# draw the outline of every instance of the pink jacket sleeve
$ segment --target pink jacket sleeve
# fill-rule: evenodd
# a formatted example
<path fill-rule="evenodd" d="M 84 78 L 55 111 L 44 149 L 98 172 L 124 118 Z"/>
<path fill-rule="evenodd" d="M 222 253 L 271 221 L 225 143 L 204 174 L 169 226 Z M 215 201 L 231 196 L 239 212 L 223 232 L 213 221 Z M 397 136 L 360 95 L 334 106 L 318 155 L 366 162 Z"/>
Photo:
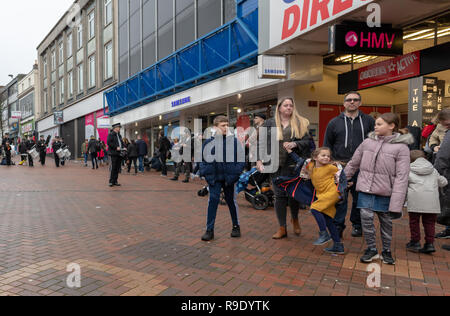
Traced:
<path fill-rule="evenodd" d="M 402 147 L 396 160 L 396 175 L 394 179 L 390 204 L 389 210 L 390 212 L 401 213 L 405 202 L 408 189 L 408 182 L 410 170 L 410 153 L 409 149 L 406 145 L 402 145 Z"/>
<path fill-rule="evenodd" d="M 347 165 L 344 171 L 347 178 L 347 180 L 351 180 L 352 178 L 355 174 L 360 168 L 361 161 L 363 156 L 365 142 L 363 142 L 357 149 L 354 154 L 351 160 Z"/>

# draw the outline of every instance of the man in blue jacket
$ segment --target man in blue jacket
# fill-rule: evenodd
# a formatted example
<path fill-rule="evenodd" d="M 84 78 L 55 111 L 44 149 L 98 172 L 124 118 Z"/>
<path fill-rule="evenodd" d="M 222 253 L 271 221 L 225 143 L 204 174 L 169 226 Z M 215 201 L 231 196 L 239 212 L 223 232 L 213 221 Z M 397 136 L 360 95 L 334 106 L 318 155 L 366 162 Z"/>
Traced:
<path fill-rule="evenodd" d="M 245 154 L 243 146 L 238 142 L 237 138 L 229 134 L 229 122 L 227 118 L 223 116 L 219 116 L 214 121 L 215 136 L 205 142 L 203 146 L 203 162 L 200 163 L 200 175 L 205 178 L 209 186 L 209 198 L 207 220 L 207 230 L 205 234 L 202 238 L 203 241 L 210 241 L 214 239 L 214 229 L 216 216 L 222 189 L 224 193 L 226 202 L 229 208 L 233 224 L 231 238 L 237 238 L 241 237 L 240 226 L 238 216 L 238 206 L 236 200 L 236 193 L 235 186 L 245 166 Z"/>
<path fill-rule="evenodd" d="M 345 97 L 344 105 L 345 111 L 330 122 L 327 128 L 325 137 L 324 146 L 332 149 L 333 160 L 340 162 L 345 165 L 351 160 L 356 150 L 364 141 L 370 132 L 374 131 L 375 121 L 372 117 L 363 113 L 359 109 L 362 105 L 362 96 L 357 92 L 350 92 Z M 359 174 L 355 174 L 351 182 L 355 184 L 350 189 L 353 199 L 351 215 L 350 219 L 353 226 L 352 237 L 362 237 L 362 227 L 360 213 L 356 206 L 358 197 L 356 190 L 356 182 Z M 344 203 L 337 205 L 337 212 L 335 222 L 342 238 L 343 233 L 345 229 L 345 223 L 348 207 L 346 195 Z"/>
<path fill-rule="evenodd" d="M 139 168 L 139 172 L 143 173 L 144 171 L 144 166 L 143 161 L 145 156 L 148 156 L 148 148 L 146 142 L 143 140 L 142 140 L 141 136 L 138 136 L 138 141 L 137 139 L 136 144 L 138 151 Z"/>

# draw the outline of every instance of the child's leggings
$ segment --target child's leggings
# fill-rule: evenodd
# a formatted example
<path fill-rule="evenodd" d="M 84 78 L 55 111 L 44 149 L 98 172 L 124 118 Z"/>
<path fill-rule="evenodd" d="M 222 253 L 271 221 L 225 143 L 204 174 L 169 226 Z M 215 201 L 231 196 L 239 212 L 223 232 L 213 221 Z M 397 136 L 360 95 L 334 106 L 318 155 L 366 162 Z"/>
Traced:
<path fill-rule="evenodd" d="M 376 212 L 370 209 L 361 209 L 361 214 L 363 233 L 367 244 L 370 249 L 376 249 L 376 231 L 374 223 L 375 212 L 378 217 L 380 222 L 381 236 L 383 247 L 383 251 L 390 251 L 391 249 L 392 238 L 393 230 L 393 225 L 392 220 L 389 213 L 381 212 Z"/>
<path fill-rule="evenodd" d="M 331 237 L 335 243 L 340 243 L 341 241 L 338 230 L 337 229 L 332 218 L 318 211 L 312 209 L 311 212 L 315 218 L 319 227 L 320 231 L 322 232 L 329 230 Z"/>

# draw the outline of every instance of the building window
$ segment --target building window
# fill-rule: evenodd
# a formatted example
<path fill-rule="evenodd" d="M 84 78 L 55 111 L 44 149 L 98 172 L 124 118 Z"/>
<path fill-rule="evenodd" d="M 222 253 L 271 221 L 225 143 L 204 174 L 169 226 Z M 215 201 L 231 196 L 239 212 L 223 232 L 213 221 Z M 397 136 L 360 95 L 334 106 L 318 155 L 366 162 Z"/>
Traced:
<path fill-rule="evenodd" d="M 52 51 L 51 56 L 51 69 L 54 70 L 56 69 L 56 52 L 54 51 Z"/>
<path fill-rule="evenodd" d="M 44 91 L 44 96 L 42 97 L 44 97 L 43 101 L 44 105 L 44 112 L 47 113 L 48 111 L 48 95 L 47 91 Z"/>
<path fill-rule="evenodd" d="M 71 70 L 68 74 L 67 81 L 68 79 L 68 97 L 69 99 L 73 97 L 73 73 Z"/>
<path fill-rule="evenodd" d="M 158 22 L 158 59 L 160 60 L 164 58 L 173 53 L 174 49 L 174 44 L 173 15 L 173 2 L 165 0 L 158 0 L 158 16 L 157 14 Z M 129 31 L 133 34 L 133 28 Z M 132 45 L 129 46 L 133 47 Z"/>
<path fill-rule="evenodd" d="M 112 44 L 110 41 L 105 47 L 105 80 L 113 77 L 113 57 Z"/>
<path fill-rule="evenodd" d="M 47 68 L 48 64 L 47 66 L 47 59 L 45 56 L 43 59 L 43 73 L 44 81 L 46 77 L 47 79 L 47 70 L 48 72 Z"/>
<path fill-rule="evenodd" d="M 80 49 L 83 47 L 83 27 L 81 23 L 77 28 L 77 48 Z"/>
<path fill-rule="evenodd" d="M 205 35 L 219 27 L 220 27 L 222 18 L 222 12 L 221 1 L 202 0 L 198 0 L 198 36 L 201 37 Z"/>
<path fill-rule="evenodd" d="M 89 40 L 95 37 L 95 10 L 93 10 L 88 16 L 88 20 L 89 30 L 88 28 L 89 34 Z"/>
<path fill-rule="evenodd" d="M 78 92 L 79 94 L 83 92 L 84 90 L 84 79 L 83 64 L 80 64 L 78 67 Z"/>
<path fill-rule="evenodd" d="M 72 33 L 69 33 L 67 36 L 67 56 L 68 58 L 72 56 L 73 52 L 73 37 Z"/>
<path fill-rule="evenodd" d="M 61 78 L 59 82 L 60 98 L 60 104 L 64 104 L 64 78 Z"/>
<path fill-rule="evenodd" d="M 64 60 L 64 51 L 63 44 L 62 41 L 59 45 L 59 65 L 63 64 Z"/>
<path fill-rule="evenodd" d="M 179 49 L 187 45 L 195 40 L 195 7 L 194 0 L 183 0 L 176 2 L 176 48 Z"/>
<path fill-rule="evenodd" d="M 56 106 L 56 87 L 54 84 L 52 87 L 52 107 L 55 108 Z"/>
<path fill-rule="evenodd" d="M 91 88 L 95 87 L 96 84 L 95 79 L 95 73 L 96 75 L 95 66 L 95 55 L 94 55 L 89 58 L 89 88 Z"/>
<path fill-rule="evenodd" d="M 105 4 L 105 26 L 109 25 L 112 22 L 113 16 L 112 0 L 104 0 Z"/>

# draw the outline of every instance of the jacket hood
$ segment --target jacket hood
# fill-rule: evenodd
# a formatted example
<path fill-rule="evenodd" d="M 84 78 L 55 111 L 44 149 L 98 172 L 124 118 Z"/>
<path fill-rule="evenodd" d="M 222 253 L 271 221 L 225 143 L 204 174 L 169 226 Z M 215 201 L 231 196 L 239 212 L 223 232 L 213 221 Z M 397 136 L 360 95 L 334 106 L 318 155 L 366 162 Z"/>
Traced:
<path fill-rule="evenodd" d="M 387 139 L 387 142 L 393 144 L 404 144 L 409 145 L 414 144 L 414 137 L 411 133 L 405 134 L 395 133 L 395 134 L 391 136 L 385 137 L 383 138 Z M 378 140 L 380 139 L 379 135 L 378 137 L 374 131 L 369 134 L 369 138 L 374 140 Z"/>
<path fill-rule="evenodd" d="M 415 161 L 415 162 L 411 164 L 411 172 L 412 172 L 418 175 L 429 175 L 433 173 L 434 171 L 434 166 L 427 160 L 423 158 L 420 158 Z"/>

